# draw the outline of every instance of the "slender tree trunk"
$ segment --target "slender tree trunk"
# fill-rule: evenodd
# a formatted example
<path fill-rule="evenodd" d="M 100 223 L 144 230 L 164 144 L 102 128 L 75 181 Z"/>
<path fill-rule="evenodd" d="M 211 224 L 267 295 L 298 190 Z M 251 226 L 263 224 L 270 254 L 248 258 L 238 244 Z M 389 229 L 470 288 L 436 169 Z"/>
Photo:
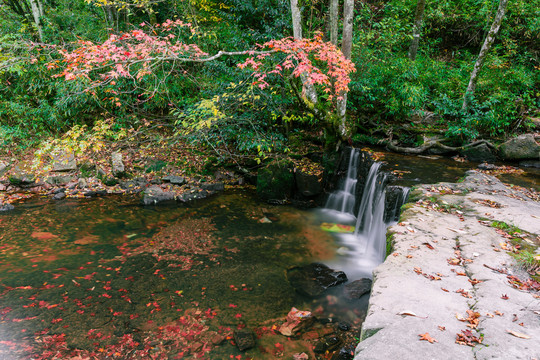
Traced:
<path fill-rule="evenodd" d="M 36 25 L 37 30 L 40 42 L 43 42 L 43 30 L 41 22 L 41 18 L 43 10 L 41 4 L 38 4 L 38 0 L 30 0 L 31 9 L 35 25 Z"/>
<path fill-rule="evenodd" d="M 408 56 L 411 61 L 415 61 L 418 49 L 422 25 L 426 2 L 426 0 L 418 0 L 415 14 L 415 18 L 413 28 L 413 37 L 412 42 L 409 49 Z"/>
<path fill-rule="evenodd" d="M 464 97 L 463 105 L 462 106 L 462 110 L 467 110 L 469 103 L 470 99 L 474 94 L 475 89 L 479 72 L 484 62 L 488 52 L 495 39 L 496 35 L 499 30 L 504 16 L 506 11 L 508 0 L 500 0 L 496 16 L 486 37 L 479 54 L 470 77 L 470 80 L 466 91 Z"/>
<path fill-rule="evenodd" d="M 300 10 L 298 6 L 298 0 L 290 0 L 293 28 L 293 37 L 296 39 L 302 39 L 302 18 Z M 308 79 L 307 74 L 302 74 L 301 78 L 303 86 L 302 93 L 303 97 L 307 99 L 313 105 L 317 104 L 318 100 L 316 91 L 314 86 Z"/>
<path fill-rule="evenodd" d="M 344 7 L 343 35 L 342 44 L 342 53 L 347 59 L 351 59 L 352 49 L 352 37 L 353 31 L 354 9 L 354 0 L 345 0 Z M 342 136 L 345 137 L 348 135 L 348 127 L 346 123 L 347 95 L 346 91 L 345 93 L 339 94 L 339 98 L 337 102 L 337 106 L 338 114 L 340 121 L 339 129 Z"/>
<path fill-rule="evenodd" d="M 330 39 L 331 43 L 337 46 L 338 38 L 338 18 L 339 4 L 339 0 L 330 0 Z"/>

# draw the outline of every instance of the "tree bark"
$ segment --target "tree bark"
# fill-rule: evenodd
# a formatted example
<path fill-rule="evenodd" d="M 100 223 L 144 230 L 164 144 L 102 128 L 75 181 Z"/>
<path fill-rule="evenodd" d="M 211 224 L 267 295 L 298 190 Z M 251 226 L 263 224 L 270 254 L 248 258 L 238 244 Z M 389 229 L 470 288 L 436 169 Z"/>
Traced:
<path fill-rule="evenodd" d="M 40 42 L 43 42 L 43 30 L 41 22 L 41 18 L 43 11 L 41 4 L 39 4 L 39 0 L 30 0 L 31 9 L 34 21 L 38 34 Z"/>
<path fill-rule="evenodd" d="M 342 46 L 342 53 L 347 59 L 351 59 L 352 49 L 352 37 L 353 31 L 354 9 L 354 0 L 345 0 L 344 7 L 343 33 Z M 347 96 L 347 92 L 342 92 L 339 96 L 337 103 L 338 116 L 340 121 L 339 129 L 341 137 L 346 137 L 348 134 L 348 128 L 346 122 Z"/>
<path fill-rule="evenodd" d="M 330 23 L 330 42 L 335 45 L 337 46 L 338 40 L 338 16 L 339 4 L 339 0 L 330 0 L 330 17 L 329 15 Z"/>
<path fill-rule="evenodd" d="M 415 61 L 419 45 L 421 30 L 423 22 L 423 18 L 425 10 L 426 0 L 418 0 L 416 9 L 415 14 L 415 18 L 413 28 L 413 37 L 412 42 L 410 46 L 408 56 L 411 61 Z"/>
<path fill-rule="evenodd" d="M 500 0 L 496 16 L 486 37 L 483 44 L 471 74 L 469 83 L 466 91 L 464 97 L 462 108 L 462 110 L 467 110 L 469 105 L 470 99 L 474 94 L 476 86 L 478 75 L 484 62 L 488 52 L 495 39 L 498 32 L 500 28 L 502 21 L 506 11 L 508 0 Z"/>
<path fill-rule="evenodd" d="M 302 18 L 300 10 L 298 6 L 298 0 L 290 0 L 291 11 L 292 15 L 293 31 L 293 37 L 296 39 L 302 39 Z M 308 76 L 305 74 L 301 74 L 300 78 L 301 78 L 303 86 L 302 93 L 303 97 L 313 105 L 317 104 L 318 100 L 316 90 L 313 84 L 308 80 Z"/>

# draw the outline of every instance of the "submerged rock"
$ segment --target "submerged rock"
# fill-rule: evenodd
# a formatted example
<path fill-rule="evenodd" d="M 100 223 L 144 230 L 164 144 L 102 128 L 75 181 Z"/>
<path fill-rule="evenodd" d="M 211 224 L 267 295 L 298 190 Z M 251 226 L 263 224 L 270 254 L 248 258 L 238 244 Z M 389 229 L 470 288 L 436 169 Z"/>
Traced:
<path fill-rule="evenodd" d="M 339 347 L 342 343 L 342 341 L 339 337 L 334 334 L 331 334 L 321 339 L 319 343 L 315 346 L 314 351 L 316 353 L 322 354 L 327 352 L 331 352 L 339 348 Z"/>
<path fill-rule="evenodd" d="M 12 205 L 8 203 L 4 204 L 0 203 L 0 212 L 5 212 L 9 211 L 14 210 L 15 207 Z"/>
<path fill-rule="evenodd" d="M 371 291 L 372 284 L 372 280 L 368 278 L 362 278 L 364 279 L 356 280 L 344 286 L 344 295 L 349 299 L 358 299 Z"/>
<path fill-rule="evenodd" d="M 301 311 L 293 307 L 290 311 L 287 316 L 286 322 L 280 326 L 279 332 L 283 335 L 288 337 L 293 336 L 301 331 L 306 329 L 310 327 L 314 322 L 314 318 L 311 312 L 307 311 Z"/>
<path fill-rule="evenodd" d="M 52 198 L 54 199 L 52 200 L 61 200 L 65 198 L 66 198 L 66 193 L 64 191 L 60 191 L 60 192 L 55 193 Z"/>
<path fill-rule="evenodd" d="M 237 346 L 240 351 L 244 351 L 249 349 L 255 347 L 256 343 L 255 342 L 255 335 L 252 330 L 245 328 L 241 329 L 235 330 L 233 334 L 235 342 Z"/>
<path fill-rule="evenodd" d="M 287 276 L 290 283 L 295 289 L 297 292 L 310 297 L 317 297 L 321 295 L 329 288 L 338 285 L 347 281 L 347 275 L 342 271 L 336 271 L 321 263 L 314 263 L 301 267 L 296 267 L 292 268 L 287 271 Z"/>

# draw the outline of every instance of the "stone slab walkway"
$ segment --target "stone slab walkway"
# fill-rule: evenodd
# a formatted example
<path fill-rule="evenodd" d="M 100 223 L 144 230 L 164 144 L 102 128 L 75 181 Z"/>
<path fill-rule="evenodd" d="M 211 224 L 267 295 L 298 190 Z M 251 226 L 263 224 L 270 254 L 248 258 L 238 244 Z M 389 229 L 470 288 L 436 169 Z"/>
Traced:
<path fill-rule="evenodd" d="M 511 286 L 509 276 L 527 277 L 516 265 L 515 259 L 506 251 L 512 249 L 511 241 L 498 229 L 493 226 L 493 221 L 505 222 L 527 232 L 523 241 L 539 243 L 540 235 L 540 203 L 518 189 L 506 186 L 494 177 L 471 170 L 464 182 L 452 184 L 423 185 L 412 194 L 413 201 L 402 215 L 402 222 L 388 230 L 393 233 L 394 251 L 374 272 L 374 283 L 367 317 L 362 330 L 362 340 L 356 350 L 355 360 L 366 359 L 540 359 L 540 292 L 521 291 Z M 456 343 L 457 334 L 462 334 L 461 342 L 471 342 L 475 347 Z M 421 340 L 421 335 L 436 342 Z M 482 340 L 481 344 L 474 342 L 475 337 Z"/>

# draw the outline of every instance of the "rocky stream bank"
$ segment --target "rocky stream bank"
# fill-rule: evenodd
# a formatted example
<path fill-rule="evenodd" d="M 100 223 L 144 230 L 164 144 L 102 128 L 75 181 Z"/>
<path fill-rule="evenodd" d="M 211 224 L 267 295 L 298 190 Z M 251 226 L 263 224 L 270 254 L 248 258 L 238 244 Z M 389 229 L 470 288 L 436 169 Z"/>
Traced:
<path fill-rule="evenodd" d="M 476 171 L 470 171 L 463 182 L 418 186 L 412 194 L 399 223 L 389 229 L 393 250 L 384 263 L 374 270 L 374 278 L 368 313 L 362 328 L 361 341 L 356 349 L 356 360 L 369 359 L 540 359 L 540 298 L 539 267 L 526 269 L 515 261 L 519 253 L 525 251 L 538 260 L 540 256 L 538 245 L 540 241 L 540 208 L 538 194 L 504 184 L 495 177 Z"/>

